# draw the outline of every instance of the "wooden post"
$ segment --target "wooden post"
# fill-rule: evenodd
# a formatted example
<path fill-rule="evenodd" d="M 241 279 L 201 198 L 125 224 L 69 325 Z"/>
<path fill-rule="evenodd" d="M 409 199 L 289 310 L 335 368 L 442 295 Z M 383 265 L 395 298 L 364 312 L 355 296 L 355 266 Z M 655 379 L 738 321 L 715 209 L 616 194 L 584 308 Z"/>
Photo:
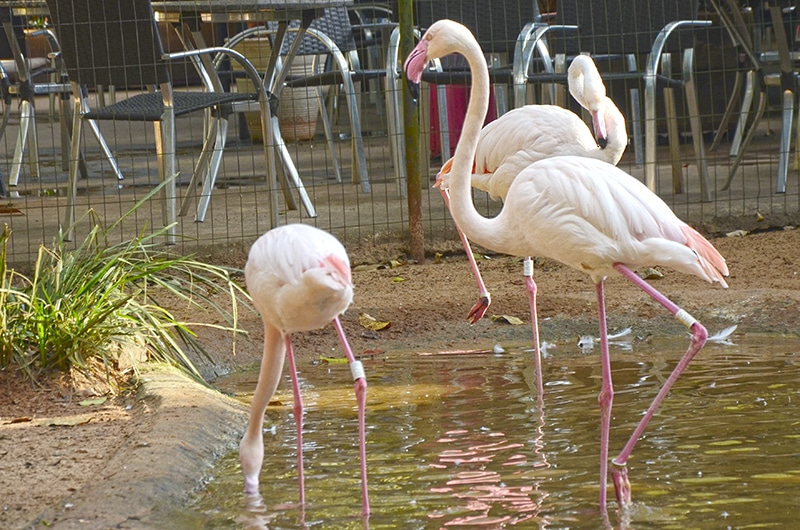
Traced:
<path fill-rule="evenodd" d="M 418 104 L 413 101 L 407 83 L 403 83 L 403 122 L 405 142 L 409 236 L 409 250 L 412 258 L 420 264 L 425 260 L 423 224 L 422 219 L 422 182 L 419 156 L 420 129 Z M 403 61 L 410 53 L 414 47 L 413 30 L 414 26 L 413 13 L 413 0 L 398 0 L 398 18 L 400 30 L 400 41 L 399 45 L 400 55 Z"/>

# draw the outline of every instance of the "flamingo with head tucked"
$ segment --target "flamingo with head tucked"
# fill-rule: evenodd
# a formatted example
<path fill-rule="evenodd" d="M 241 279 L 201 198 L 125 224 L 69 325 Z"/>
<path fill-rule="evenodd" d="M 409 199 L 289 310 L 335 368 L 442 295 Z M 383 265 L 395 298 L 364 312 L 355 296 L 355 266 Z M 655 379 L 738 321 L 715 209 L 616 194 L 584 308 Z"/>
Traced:
<path fill-rule="evenodd" d="M 619 506 L 625 508 L 632 502 L 626 462 L 658 407 L 688 364 L 706 342 L 707 331 L 697 320 L 638 276 L 632 269 L 642 266 L 665 266 L 726 287 L 727 265 L 717 250 L 695 230 L 679 219 L 663 201 L 639 181 L 611 164 L 590 158 L 571 156 L 552 157 L 535 162 L 522 169 L 512 182 L 502 209 L 495 218 L 485 218 L 477 212 L 471 199 L 470 176 L 481 127 L 488 107 L 489 77 L 486 62 L 478 42 L 466 27 L 449 19 L 433 23 L 406 60 L 404 65 L 409 81 L 418 83 L 427 61 L 453 53 L 460 53 L 468 60 L 472 76 L 471 95 L 460 140 L 456 149 L 450 174 L 451 214 L 462 231 L 479 244 L 498 252 L 522 257 L 536 255 L 551 258 L 590 275 L 595 284 L 600 328 L 601 391 L 598 398 L 601 414 L 600 460 L 600 507 L 606 512 L 609 439 L 613 391 L 605 308 L 604 283 L 607 276 L 620 275 L 628 279 L 693 332 L 690 345 L 655 397 L 622 450 L 614 460 L 611 472 Z M 542 380 L 541 361 L 535 336 L 537 377 Z"/>
<path fill-rule="evenodd" d="M 606 94 L 605 86 L 594 62 L 589 56 L 581 55 L 574 58 L 568 70 L 568 84 L 570 92 L 579 104 L 590 112 L 595 131 L 594 136 L 585 123 L 574 112 L 555 105 L 527 105 L 510 111 L 485 126 L 480 133 L 471 176 L 471 186 L 485 191 L 495 199 L 505 199 L 511 184 L 521 169 L 538 160 L 554 156 L 571 155 L 594 158 L 617 164 L 625 150 L 628 140 L 624 117 L 612 100 Z M 491 297 L 483 281 L 467 238 L 457 228 L 479 288 L 481 296 L 469 311 L 468 318 L 473 324 L 484 316 L 491 302 Z M 449 205 L 448 184 L 453 158 L 444 163 L 437 177 L 437 184 L 445 201 Z"/>
<path fill-rule="evenodd" d="M 331 234 L 310 226 L 301 224 L 290 224 L 273 229 L 261 236 L 251 247 L 245 267 L 246 285 L 255 307 L 260 312 L 264 324 L 265 338 L 263 357 L 258 380 L 251 407 L 248 427 L 240 443 L 239 456 L 244 477 L 246 494 L 257 494 L 264 451 L 262 425 L 267 405 L 274 394 L 281 376 L 284 360 L 288 356 L 294 396 L 294 415 L 297 426 L 297 461 L 301 505 L 305 502 L 302 444 L 303 408 L 291 339 L 291 333 L 319 329 L 333 322 L 350 363 L 358 405 L 363 514 L 369 514 L 366 465 L 365 420 L 366 380 L 362 364 L 354 358 L 339 320 L 339 315 L 345 311 L 352 301 L 353 291 L 349 258 L 342 244 Z"/>

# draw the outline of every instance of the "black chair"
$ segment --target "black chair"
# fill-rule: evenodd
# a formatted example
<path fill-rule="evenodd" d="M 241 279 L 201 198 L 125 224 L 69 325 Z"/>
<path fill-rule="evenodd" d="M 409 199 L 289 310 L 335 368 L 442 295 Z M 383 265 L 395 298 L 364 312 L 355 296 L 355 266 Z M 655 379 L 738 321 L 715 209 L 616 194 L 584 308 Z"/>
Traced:
<path fill-rule="evenodd" d="M 264 139 L 271 138 L 270 115 L 267 92 L 254 66 L 238 52 L 221 47 L 197 49 L 174 53 L 164 53 L 150 0 L 47 0 L 48 5 L 72 88 L 74 113 L 69 182 L 67 194 L 66 235 L 71 237 L 75 220 L 78 166 L 82 123 L 86 120 L 116 120 L 154 122 L 160 180 L 167 181 L 161 192 L 163 221 L 167 228 L 167 244 L 176 243 L 176 141 L 175 118 L 193 112 L 208 110 L 211 119 L 204 144 L 193 176 L 204 175 L 199 179 L 213 184 L 224 149 L 231 104 L 238 101 L 259 101 Z M 256 88 L 254 93 L 221 92 L 220 80 L 203 71 L 205 91 L 173 91 L 169 72 L 170 61 L 189 57 L 196 61 L 198 69 L 203 69 L 198 57 L 223 53 L 241 64 Z M 133 89 L 144 87 L 142 92 L 99 109 L 90 109 L 87 87 L 99 85 L 122 87 Z M 264 141 L 267 175 L 273 175 L 273 161 L 268 152 L 270 142 Z"/>
<path fill-rule="evenodd" d="M 631 117 L 637 163 L 644 164 L 645 182 L 651 190 L 656 190 L 657 101 L 656 94 L 658 86 L 664 89 L 664 102 L 672 163 L 673 192 L 679 193 L 683 190 L 682 165 L 679 159 L 679 142 L 674 89 L 682 88 L 685 94 L 699 177 L 702 201 L 711 201 L 711 189 L 705 153 L 694 75 L 694 40 L 697 29 L 711 25 L 710 21 L 698 20 L 698 0 L 667 0 L 660 2 L 645 0 L 557 0 L 556 24 L 552 26 L 538 26 L 527 44 L 515 75 L 517 105 L 523 104 L 527 86 L 538 85 L 566 84 L 566 69 L 570 59 L 579 53 L 588 53 L 593 57 L 607 85 L 616 82 L 636 83 L 631 89 Z M 639 85 L 644 84 L 644 149 L 642 154 Z M 682 53 L 682 73 L 680 77 L 672 76 L 672 53 Z M 555 66 L 549 71 L 537 70 L 543 59 L 549 61 L 552 56 Z M 546 49 L 547 57 L 541 57 L 541 49 Z M 643 67 L 638 65 L 644 59 Z"/>
<path fill-rule="evenodd" d="M 377 114 L 381 118 L 385 117 L 385 109 L 383 101 L 385 85 L 385 65 L 386 47 L 392 30 L 398 26 L 394 13 L 389 5 L 384 3 L 377 3 L 372 0 L 355 0 L 353 5 L 347 9 L 349 14 L 358 55 L 362 64 L 368 71 L 381 72 L 378 76 L 365 80 L 366 92 L 376 107 Z"/>

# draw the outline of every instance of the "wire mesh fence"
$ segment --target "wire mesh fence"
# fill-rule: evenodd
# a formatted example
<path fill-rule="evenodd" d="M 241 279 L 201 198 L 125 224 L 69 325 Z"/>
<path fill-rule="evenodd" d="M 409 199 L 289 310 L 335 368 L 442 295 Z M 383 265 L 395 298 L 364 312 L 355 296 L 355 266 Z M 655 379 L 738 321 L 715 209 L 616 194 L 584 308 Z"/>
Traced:
<path fill-rule="evenodd" d="M 324 74 L 338 69 L 328 50 L 315 50 L 296 63 L 276 104 L 287 155 L 297 170 L 298 182 L 285 169 L 270 179 L 258 113 L 231 111 L 218 174 L 210 191 L 191 181 L 197 167 L 208 163 L 201 154 L 213 113 L 195 112 L 178 117 L 175 123 L 178 214 L 175 251 L 200 254 L 249 244 L 275 223 L 305 222 L 333 232 L 349 247 L 385 245 L 400 250 L 406 245 L 409 222 L 405 170 L 396 152 L 399 135 L 388 76 L 397 75 L 397 65 L 385 66 L 398 6 L 356 2 L 345 22 L 354 42 L 344 58 L 358 57 L 360 64 L 351 63 L 358 114 L 350 112 L 351 100 L 341 77 Z M 793 61 L 798 47 L 797 21 L 788 9 L 779 25 L 764 5 L 711 0 L 687 3 L 698 20 L 711 20 L 711 26 L 697 29 L 691 36 L 695 68 L 685 70 L 684 42 L 671 55 L 670 75 L 656 83 L 655 156 L 642 160 L 645 140 L 635 136 L 649 118 L 643 110 L 637 124 L 633 109 L 644 105 L 645 80 L 622 77 L 630 63 L 624 50 L 606 49 L 604 56 L 620 55 L 620 66 L 595 57 L 599 67 L 608 67 L 606 89 L 624 115 L 631 142 L 618 166 L 645 182 L 652 169 L 652 187 L 682 219 L 711 233 L 800 223 L 800 189 L 794 147 L 789 152 L 785 142 L 797 125 L 786 121 L 786 106 L 795 99 L 797 62 L 780 63 L 779 34 L 782 29 Z M 7 256 L 10 262 L 20 267 L 35 260 L 40 245 L 52 242 L 68 222 L 69 166 L 75 160 L 66 129 L 73 100 L 70 86 L 55 95 L 31 93 L 13 73 L 8 74 L 3 109 L 10 117 L 3 132 L 0 165 L 5 186 L 0 219 L 12 229 Z M 519 8 L 525 2 L 491 2 L 487 0 L 415 1 L 416 20 L 424 25 L 443 7 L 451 19 L 477 12 L 475 33 L 491 37 L 495 26 L 503 26 L 502 42 L 482 42 L 494 71 L 495 116 L 523 103 L 550 103 L 549 98 L 580 113 L 581 109 L 562 89 L 565 76 L 557 77 L 561 52 L 567 65 L 572 53 L 590 51 L 581 39 L 571 41 L 577 49 L 560 49 L 555 33 L 543 38 L 552 53 L 549 74 L 541 53 L 534 53 L 525 71 L 524 101 L 515 101 L 513 70 L 517 40 L 526 23 L 543 25 L 573 22 L 563 18 L 571 2 L 541 2 Z M 93 221 L 109 225 L 122 217 L 159 182 L 158 131 L 149 121 L 97 121 L 100 133 L 110 148 L 110 159 L 87 126 L 81 131 L 76 201 L 75 245 Z M 457 240 L 452 221 L 432 181 L 442 162 L 452 155 L 469 92 L 441 81 L 443 88 L 424 91 L 419 101 L 422 112 L 423 207 L 421 212 L 426 245 Z M 19 2 L 39 5 L 39 13 L 6 19 L 6 37 L 15 26 L 27 30 L 20 41 L 25 57 L 48 59 L 49 43 L 34 30 L 49 29 L 59 36 L 44 2 Z M 115 232 L 121 240 L 162 227 L 168 198 L 158 194 L 141 205 Z M 689 72 L 694 78 L 708 178 L 705 190 L 684 87 Z M 139 92 L 139 86 L 87 87 L 88 104 L 96 109 Z M 206 22 L 196 30 L 211 45 L 223 45 L 248 25 Z M 167 52 L 182 49 L 187 31 L 176 18 L 161 17 L 159 37 Z M 192 64 L 170 70 L 176 93 L 202 86 Z M 609 19 L 615 10 L 649 9 L 661 3 L 638 0 L 631 2 L 587 2 Z M 503 207 L 482 191 L 474 191 L 476 206 L 488 216 Z M 260 41 L 252 40 L 239 50 L 262 69 L 270 56 L 258 57 Z M 68 82 L 47 69 L 30 86 Z M 468 72 L 453 59 L 454 79 L 469 83 Z M 220 76 L 237 91 L 242 80 L 227 69 Z M 749 44 L 737 32 L 733 8 L 745 23 Z M 787 162 L 785 189 L 778 189 L 782 151 Z M 635 25 L 599 37 L 608 39 L 637 32 Z M 204 194 L 210 195 L 207 212 L 199 223 L 198 207 Z M 360 167 L 355 133 L 361 135 L 365 168 Z M 647 53 L 637 50 L 637 69 L 647 65 Z M 298 81 L 317 75 L 323 87 L 312 83 Z M 590 24 L 584 9 L 576 25 Z M 555 84 L 538 82 L 540 74 L 547 74 Z M 20 105 L 23 99 L 31 103 L 32 113 Z M 749 145 L 739 146 L 751 128 Z M 440 124 L 440 107 L 449 111 Z M 739 151 L 742 159 L 730 178 Z M 123 178 L 114 173 L 112 158 Z M 381 10 L 357 12 L 355 7 Z M 269 40 L 274 34 L 254 38 Z"/>

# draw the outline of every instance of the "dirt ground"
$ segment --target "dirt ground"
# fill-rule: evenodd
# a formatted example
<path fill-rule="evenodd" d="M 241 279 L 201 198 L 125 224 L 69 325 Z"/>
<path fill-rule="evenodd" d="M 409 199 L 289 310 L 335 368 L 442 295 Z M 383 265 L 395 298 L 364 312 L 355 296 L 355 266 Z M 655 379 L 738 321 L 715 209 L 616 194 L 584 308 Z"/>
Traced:
<path fill-rule="evenodd" d="M 342 320 L 356 354 L 397 355 L 423 350 L 476 349 L 530 342 L 529 310 L 518 259 L 490 254 L 479 262 L 493 302 L 486 316 L 508 315 L 524 320 L 525 326 L 487 318 L 472 326 L 465 318 L 478 293 L 463 252 L 430 258 L 425 264 L 410 264 L 395 256 L 380 256 L 373 250 L 352 253 L 356 298 Z M 143 406 L 136 392 L 125 392 L 115 397 L 84 385 L 76 389 L 64 376 L 38 388 L 10 373 L 0 371 L 0 528 L 21 528 L 35 519 L 37 515 L 91 484 L 111 459 L 137 432 L 152 410 Z M 667 270 L 651 283 L 714 331 L 738 323 L 737 333 L 771 332 L 789 334 L 800 333 L 800 230 L 791 228 L 746 235 L 714 238 L 712 242 L 727 259 L 731 272 L 728 290 Z M 597 333 L 594 289 L 588 277 L 552 261 L 537 262 L 535 278 L 539 287 L 539 310 L 542 339 L 572 348 L 580 335 Z M 637 336 L 680 334 L 684 329 L 642 293 L 618 277 L 607 281 L 607 306 L 611 331 L 630 325 Z M 209 377 L 256 363 L 260 359 L 262 331 L 258 315 L 243 310 L 241 325 L 251 337 L 238 340 L 232 356 L 231 336 L 200 329 L 200 335 L 216 362 L 203 368 Z M 296 336 L 294 341 L 299 363 L 312 362 L 323 356 L 343 356 L 334 332 L 328 329 Z M 391 325 L 377 332 L 359 325 L 359 316 L 364 313 Z M 245 253 L 232 253 L 223 258 L 229 265 L 244 266 Z M 169 453 L 155 458 L 171 459 Z"/>

